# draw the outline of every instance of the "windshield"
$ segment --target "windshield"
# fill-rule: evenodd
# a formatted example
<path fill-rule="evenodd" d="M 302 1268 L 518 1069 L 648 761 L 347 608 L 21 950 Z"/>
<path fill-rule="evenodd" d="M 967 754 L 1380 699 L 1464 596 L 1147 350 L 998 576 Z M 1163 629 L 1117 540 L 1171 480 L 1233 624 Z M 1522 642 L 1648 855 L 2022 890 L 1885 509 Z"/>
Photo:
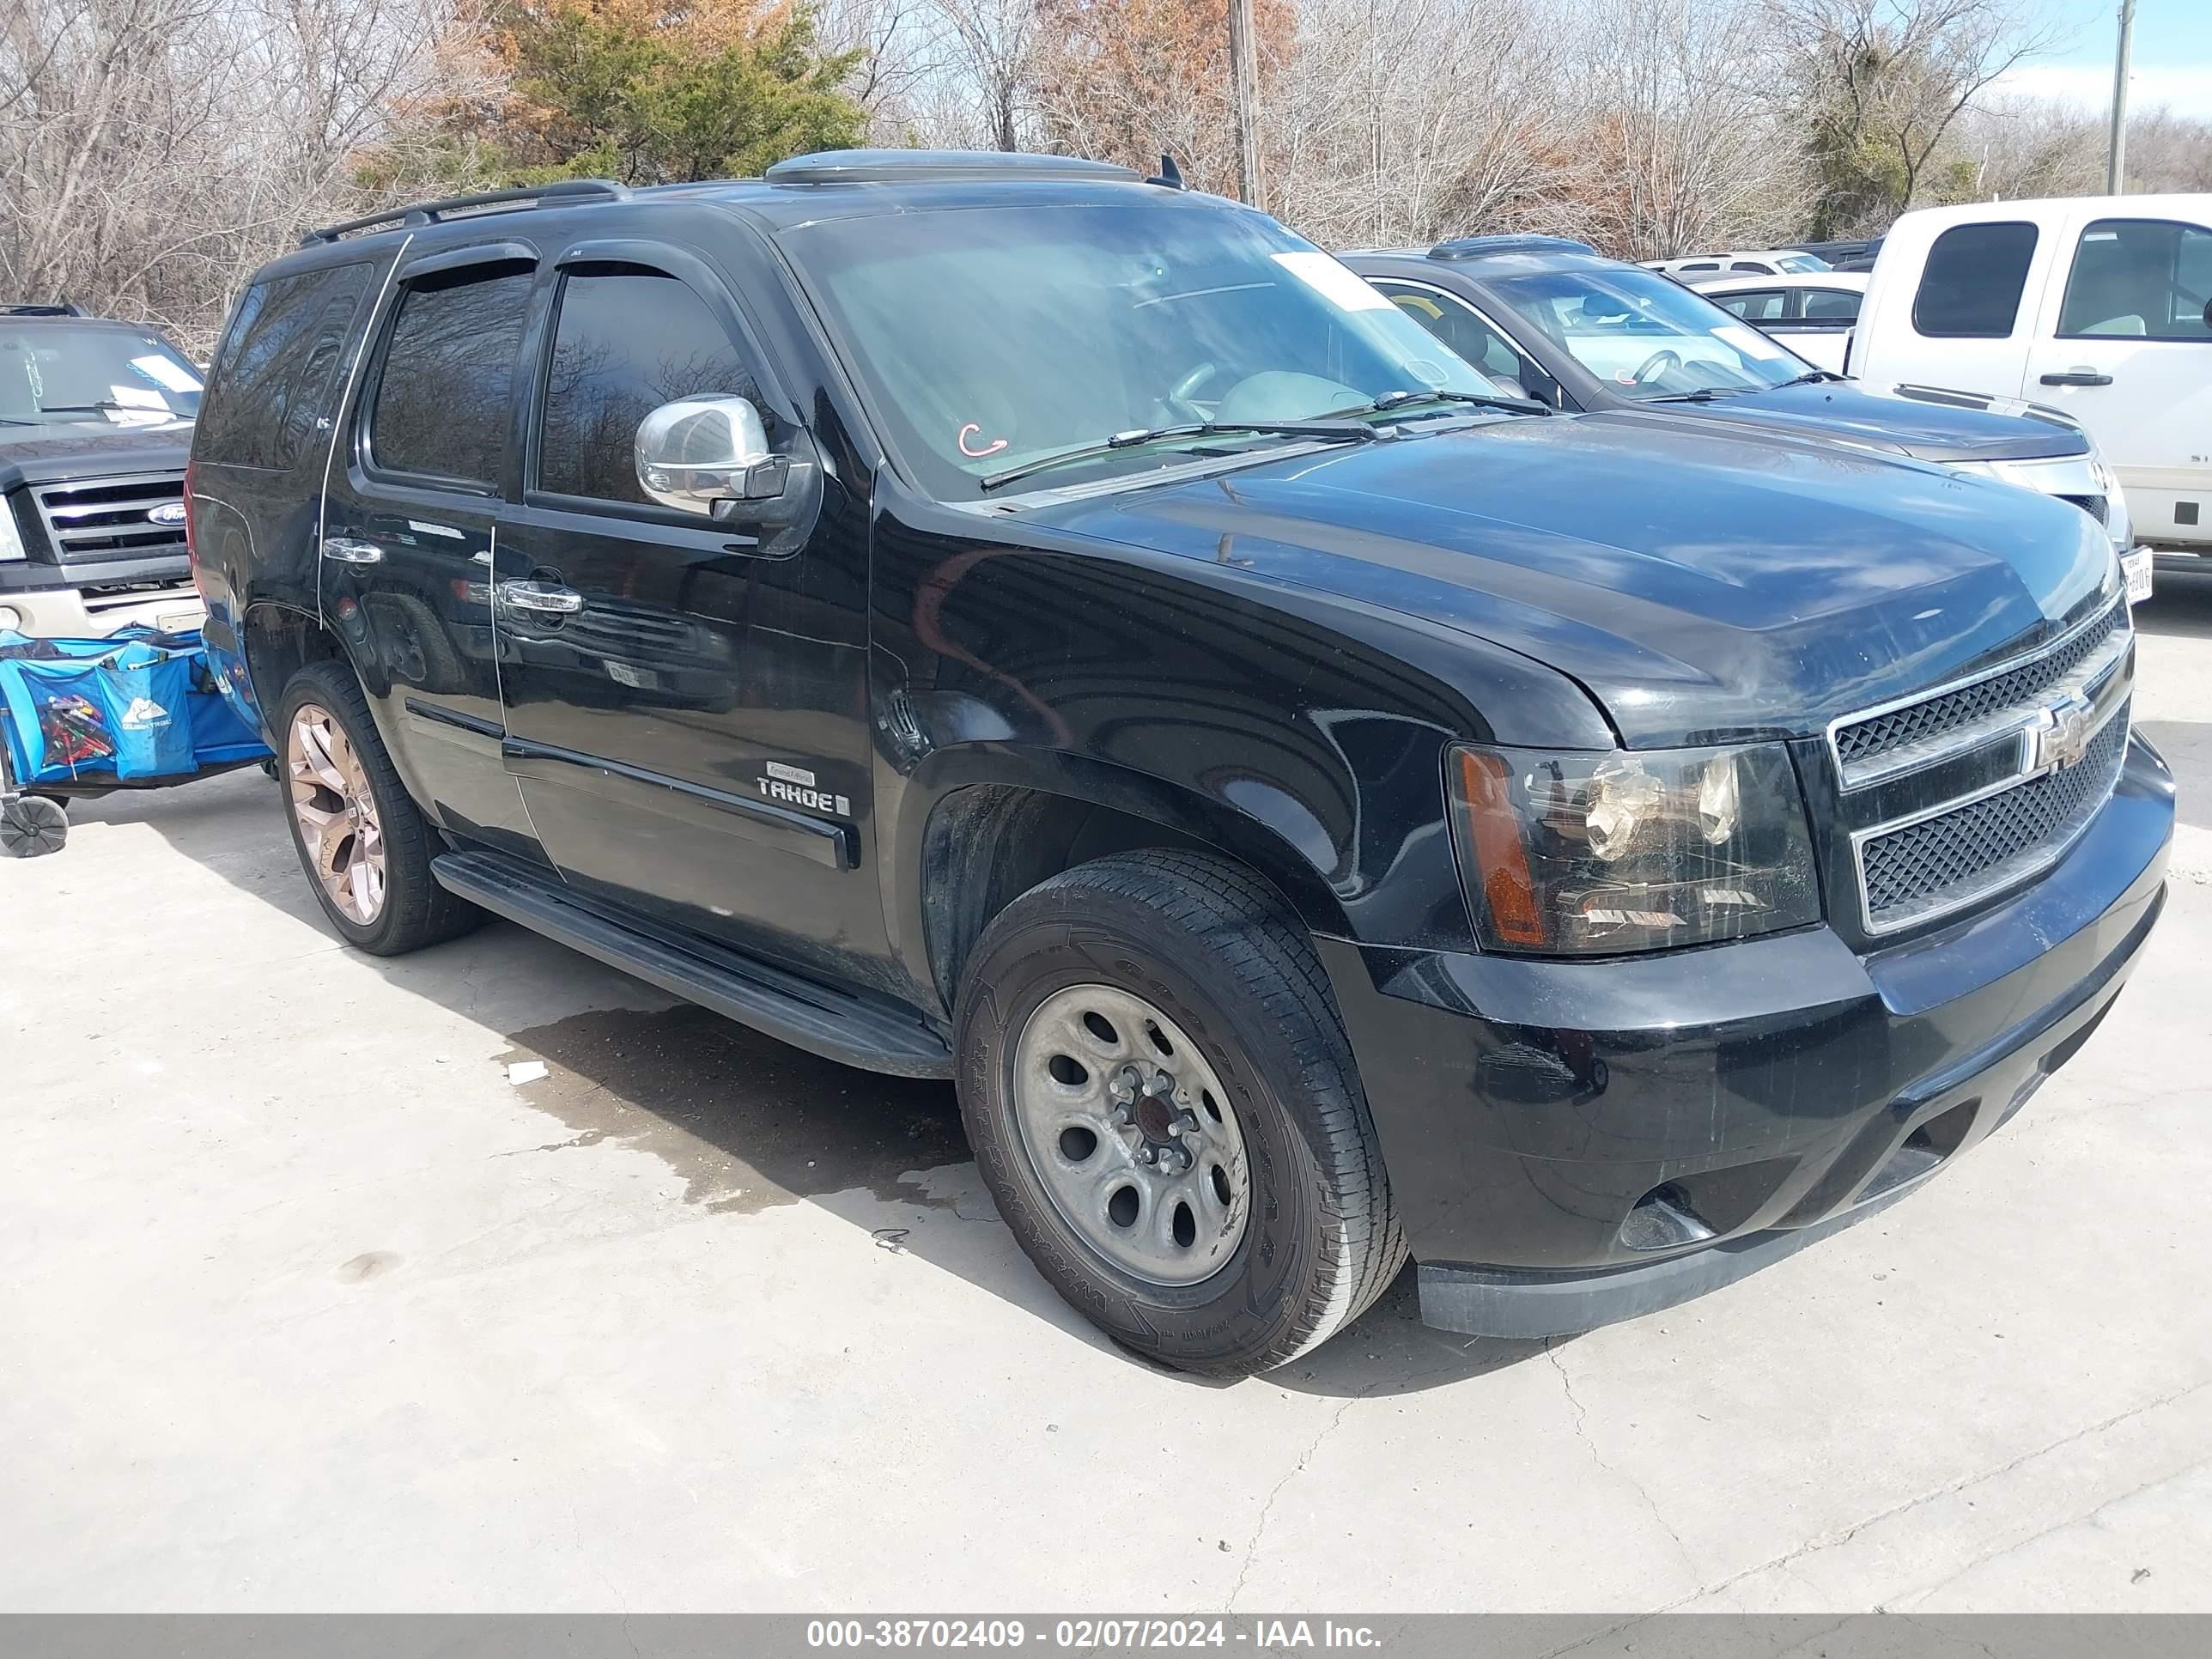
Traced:
<path fill-rule="evenodd" d="M 0 423 L 44 425 L 91 420 L 121 424 L 156 424 L 197 416 L 203 384 L 198 372 L 158 337 L 119 328 L 59 324 L 14 325 L 0 320 Z"/>
<path fill-rule="evenodd" d="M 805 283 L 845 344 L 893 447 L 923 487 L 940 500 L 981 499 L 986 481 L 1054 453 L 1159 427 L 1295 421 L 1364 405 L 1394 392 L 1447 390 L 1490 396 L 1500 391 L 1344 266 L 1261 216 L 1192 203 L 1149 201 L 1133 193 L 1127 203 L 941 210 L 823 222 L 785 233 Z M 1037 487 L 1058 487 L 1184 462 L 1194 450 L 1210 453 L 1300 442 L 1297 434 L 1187 434 L 1066 463 L 1037 476 Z M 1377 418 L 1410 417 L 1454 406 L 1419 404 Z"/>
<path fill-rule="evenodd" d="M 1556 270 L 1492 279 L 1491 286 L 1516 314 L 1552 338 L 1583 367 L 1623 396 L 1646 400 L 1686 394 L 1764 390 L 1807 374 L 1806 362 L 1694 292 L 1664 276 L 1633 266 L 1607 267 Z"/>
<path fill-rule="evenodd" d="M 1832 268 L 1828 261 L 1818 256 L 1804 253 L 1792 253 L 1780 256 L 1776 262 L 1782 271 L 1789 273 L 1807 274 L 1827 270 Z"/>

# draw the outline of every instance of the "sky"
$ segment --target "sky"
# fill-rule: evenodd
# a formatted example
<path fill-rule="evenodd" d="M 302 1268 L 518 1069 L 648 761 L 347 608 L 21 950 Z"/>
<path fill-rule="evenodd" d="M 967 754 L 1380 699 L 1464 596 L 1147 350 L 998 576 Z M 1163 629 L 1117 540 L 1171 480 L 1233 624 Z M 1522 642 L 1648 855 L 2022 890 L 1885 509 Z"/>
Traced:
<path fill-rule="evenodd" d="M 2212 0 L 2136 0 L 2130 99 L 2132 110 L 2166 104 L 2177 112 L 2212 118 Z M 2045 11 L 2071 39 L 2052 53 L 2013 70 L 2002 83 L 2003 89 L 2058 97 L 2098 111 L 2110 111 L 2119 0 L 2046 0 Z"/>

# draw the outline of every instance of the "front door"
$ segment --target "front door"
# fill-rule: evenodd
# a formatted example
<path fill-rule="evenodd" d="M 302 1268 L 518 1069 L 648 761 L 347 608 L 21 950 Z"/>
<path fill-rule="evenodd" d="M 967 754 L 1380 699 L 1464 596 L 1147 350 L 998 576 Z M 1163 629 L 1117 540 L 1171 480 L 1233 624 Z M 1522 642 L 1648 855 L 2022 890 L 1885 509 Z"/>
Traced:
<path fill-rule="evenodd" d="M 2119 477 L 2139 538 L 2152 544 L 2212 544 L 2212 227 L 2167 218 L 2106 216 L 2078 225 L 2063 281 L 2050 283 L 2029 356 L 2022 396 L 2065 408 L 2094 436 Z"/>
<path fill-rule="evenodd" d="M 522 501 L 502 519 L 496 586 L 507 758 L 549 856 L 571 884 L 673 925 L 800 963 L 832 969 L 884 949 L 880 902 L 860 853 L 870 805 L 870 752 L 866 699 L 865 543 L 850 514 L 828 511 L 811 540 L 795 548 L 768 546 L 704 515 L 655 503 L 641 483 L 633 445 L 643 418 L 662 404 L 696 396 L 744 397 L 762 410 L 771 447 L 787 450 L 798 436 L 791 406 L 771 399 L 734 303 L 696 258 L 665 250 L 665 263 L 641 263 L 637 244 L 623 244 L 622 261 L 569 258 L 548 277 L 552 303 Z"/>

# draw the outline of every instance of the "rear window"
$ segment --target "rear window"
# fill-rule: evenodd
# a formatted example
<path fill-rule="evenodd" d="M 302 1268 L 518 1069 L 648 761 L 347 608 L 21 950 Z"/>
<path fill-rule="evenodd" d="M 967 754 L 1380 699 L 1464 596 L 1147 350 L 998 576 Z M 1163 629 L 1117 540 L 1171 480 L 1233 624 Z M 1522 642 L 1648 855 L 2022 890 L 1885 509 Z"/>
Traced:
<path fill-rule="evenodd" d="M 283 470 L 295 465 L 320 419 L 332 414 L 346 342 L 372 288 L 372 267 L 357 262 L 256 283 L 243 296 L 218 350 L 197 438 L 195 456 L 211 464 Z"/>
<path fill-rule="evenodd" d="M 504 265 L 428 279 L 410 285 L 402 299 L 385 351 L 369 430 L 370 458 L 380 470 L 488 485 L 498 481 L 509 421 L 515 366 L 534 272 L 526 267 Z"/>
<path fill-rule="evenodd" d="M 1914 303 L 1913 323 L 1916 331 L 1925 337 L 2008 337 L 2014 331 L 2039 233 L 2032 222 L 2008 222 L 1955 226 L 1942 233 L 1930 248 Z"/>

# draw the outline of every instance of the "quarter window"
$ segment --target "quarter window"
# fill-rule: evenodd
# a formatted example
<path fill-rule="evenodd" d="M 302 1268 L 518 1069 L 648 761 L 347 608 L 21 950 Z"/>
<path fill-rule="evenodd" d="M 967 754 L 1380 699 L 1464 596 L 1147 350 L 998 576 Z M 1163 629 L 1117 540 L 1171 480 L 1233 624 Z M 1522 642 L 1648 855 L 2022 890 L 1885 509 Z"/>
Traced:
<path fill-rule="evenodd" d="M 543 405 L 536 487 L 555 494 L 625 503 L 650 504 L 637 479 L 633 444 L 637 427 L 652 410 L 665 403 L 698 396 L 738 396 L 759 403 L 758 385 L 719 320 L 698 295 L 674 276 L 631 267 L 593 267 L 568 275 L 563 285 Z"/>
<path fill-rule="evenodd" d="M 1845 290 L 1807 289 L 1802 296 L 1802 316 L 1808 320 L 1849 322 L 1856 319 L 1863 297 L 1859 293 Z"/>
<path fill-rule="evenodd" d="M 2075 255 L 2057 332 L 2063 337 L 2109 337 L 2194 341 L 2212 339 L 2212 230 L 2172 222 L 2100 220 L 2084 229 Z"/>
<path fill-rule="evenodd" d="M 1913 325 L 1922 337 L 2003 338 L 2013 334 L 2037 240 L 2038 231 L 2033 223 L 2008 222 L 1956 226 L 1940 234 L 1930 248 L 1914 302 Z"/>
<path fill-rule="evenodd" d="M 386 349 L 368 434 L 371 459 L 382 470 L 490 485 L 498 480 L 509 418 L 514 367 L 533 275 L 527 268 L 500 265 L 487 274 L 480 268 L 413 283 L 404 295 Z"/>
<path fill-rule="evenodd" d="M 289 468 L 295 460 L 318 414 L 324 413 L 352 318 L 370 285 L 369 266 L 356 264 L 257 283 L 242 300 L 216 360 L 214 392 L 204 400 L 197 438 L 202 455 L 214 464 L 272 469 Z"/>

